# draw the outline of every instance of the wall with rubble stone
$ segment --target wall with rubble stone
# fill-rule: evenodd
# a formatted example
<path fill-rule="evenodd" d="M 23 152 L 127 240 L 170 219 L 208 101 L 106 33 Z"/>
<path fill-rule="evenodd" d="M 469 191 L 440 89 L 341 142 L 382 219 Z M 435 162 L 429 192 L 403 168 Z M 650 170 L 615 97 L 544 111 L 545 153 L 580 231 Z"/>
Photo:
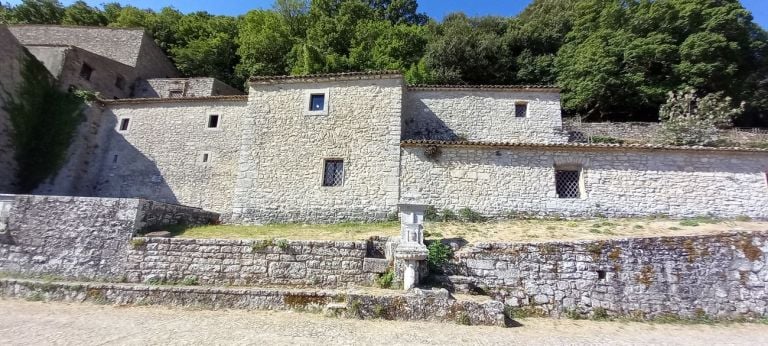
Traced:
<path fill-rule="evenodd" d="M 176 91 L 180 92 L 176 97 L 197 97 L 227 95 L 242 95 L 243 93 L 236 89 L 214 78 L 177 78 L 167 79 L 158 78 L 139 81 L 134 89 L 133 97 L 142 98 L 171 98 L 171 91 Z"/>
<path fill-rule="evenodd" d="M 317 241 L 294 241 L 234 240 L 192 239 L 168 238 L 140 238 L 138 244 L 128 251 L 128 261 L 126 265 L 127 281 L 132 282 L 181 282 L 185 279 L 196 278 L 199 284 L 220 285 L 276 285 L 330 287 L 344 286 L 350 284 L 371 285 L 378 276 L 364 266 L 367 247 L 365 241 L 349 242 Z"/>
<path fill-rule="evenodd" d="M 245 111 L 245 100 L 181 100 L 174 102 L 110 104 L 104 113 L 105 124 L 102 131 L 107 134 L 103 157 L 98 162 L 102 163 L 92 194 L 107 197 L 139 197 L 169 203 L 189 205 L 221 213 L 231 213 L 232 193 L 237 175 L 240 144 L 241 120 Z M 219 128 L 207 128 L 209 115 L 219 115 Z M 129 119 L 129 130 L 118 131 L 121 119 Z M 208 154 L 208 162 L 203 162 L 203 154 Z"/>
<path fill-rule="evenodd" d="M 452 140 L 461 139 L 476 141 L 503 141 L 540 143 L 565 142 L 568 138 L 562 132 L 560 101 L 559 91 L 555 89 L 548 91 L 531 91 L 494 89 L 476 90 L 428 88 L 408 89 L 405 95 L 403 105 L 403 139 L 421 139 Z M 528 112 L 526 117 L 515 117 L 515 104 L 519 102 L 527 102 Z"/>
<path fill-rule="evenodd" d="M 283 222 L 298 221 L 329 222 L 344 220 L 366 220 L 383 219 L 396 210 L 398 195 L 400 120 L 403 92 L 401 75 L 375 75 L 360 77 L 290 79 L 283 82 L 252 83 L 249 94 L 248 109 L 244 120 L 240 151 L 239 172 L 233 200 L 234 219 L 239 222 Z M 330 187 L 322 185 L 325 159 L 344 159 L 343 185 Z M 328 114 L 309 114 L 309 93 L 328 90 L 327 100 Z"/>
<path fill-rule="evenodd" d="M 132 236 L 137 232 L 162 225 L 182 223 L 191 225 L 207 224 L 209 220 L 217 218 L 216 214 L 192 208 L 136 199 L 123 199 L 18 195 L 13 197 L 6 232 L 0 239 L 0 271 L 33 275 L 47 274 L 71 278 L 93 279 L 98 278 L 114 279 L 125 275 L 126 253 Z"/>
<path fill-rule="evenodd" d="M 467 207 L 489 216 L 505 216 L 511 213 L 522 213 L 574 216 L 592 215 L 625 216 L 662 214 L 678 217 L 710 215 L 722 217 L 748 216 L 754 218 L 768 218 L 768 182 L 765 175 L 768 170 L 768 152 L 709 151 L 705 150 L 648 150 L 625 148 L 616 149 L 584 148 L 441 146 L 439 155 L 434 158 L 425 157 L 423 146 L 403 146 L 400 184 L 403 203 L 416 202 L 455 210 Z M 581 167 L 581 198 L 558 198 L 555 182 L 555 167 Z"/>
<path fill-rule="evenodd" d="M 451 263 L 444 268 L 448 277 L 447 282 L 459 291 L 471 291 L 489 294 L 509 306 L 524 309 L 532 313 L 558 315 L 564 311 L 576 311 L 585 315 L 600 307 L 612 315 L 626 315 L 641 318 L 650 318 L 670 315 L 689 318 L 705 316 L 723 318 L 740 316 L 757 318 L 768 316 L 768 255 L 768 232 L 740 233 L 736 232 L 714 235 L 620 239 L 596 241 L 528 243 L 482 243 L 459 250 Z"/>

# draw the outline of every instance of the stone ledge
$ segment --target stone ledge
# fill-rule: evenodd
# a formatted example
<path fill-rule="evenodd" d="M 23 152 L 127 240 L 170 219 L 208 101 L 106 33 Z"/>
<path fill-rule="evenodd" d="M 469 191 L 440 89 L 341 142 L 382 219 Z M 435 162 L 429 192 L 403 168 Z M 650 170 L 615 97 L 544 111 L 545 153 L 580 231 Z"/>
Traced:
<path fill-rule="evenodd" d="M 503 304 L 497 301 L 459 300 L 452 296 L 445 290 L 426 290 L 416 289 L 406 292 L 365 289 L 336 290 L 304 289 L 236 288 L 193 286 L 152 286 L 148 285 L 83 282 L 52 282 L 22 279 L 0 278 L 0 296 L 51 301 L 76 302 L 88 302 L 100 304 L 135 305 L 154 305 L 216 309 L 281 310 L 315 311 L 319 312 L 328 307 L 340 312 L 339 305 L 344 304 L 346 308 L 345 316 L 353 318 L 416 321 L 462 322 L 477 325 L 509 326 L 513 323 L 503 315 Z"/>

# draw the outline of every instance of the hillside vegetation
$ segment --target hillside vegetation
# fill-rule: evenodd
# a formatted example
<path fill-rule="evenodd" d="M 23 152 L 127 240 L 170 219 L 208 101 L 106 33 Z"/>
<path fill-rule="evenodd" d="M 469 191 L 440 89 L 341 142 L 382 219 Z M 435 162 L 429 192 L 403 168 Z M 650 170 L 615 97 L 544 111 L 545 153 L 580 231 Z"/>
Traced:
<path fill-rule="evenodd" d="M 563 105 L 567 113 L 586 116 L 592 120 L 658 120 L 658 111 L 671 91 L 695 90 L 700 96 L 720 92 L 744 110 L 734 122 L 739 126 L 768 126 L 768 34 L 759 27 L 738 0 L 535 0 L 517 17 L 469 17 L 461 13 L 451 14 L 439 22 L 418 11 L 417 0 L 277 0 L 271 10 L 254 10 L 237 17 L 212 15 L 205 12 L 184 14 L 170 7 L 157 12 L 110 2 L 96 9 L 79 0 L 66 8 L 56 0 L 25 0 L 17 6 L 3 5 L 0 9 L 0 21 L 12 23 L 54 24 L 145 28 L 184 74 L 191 76 L 213 76 L 240 88 L 249 75 L 302 74 L 381 69 L 396 69 L 404 72 L 409 83 L 444 84 L 557 84 L 563 87 Z"/>

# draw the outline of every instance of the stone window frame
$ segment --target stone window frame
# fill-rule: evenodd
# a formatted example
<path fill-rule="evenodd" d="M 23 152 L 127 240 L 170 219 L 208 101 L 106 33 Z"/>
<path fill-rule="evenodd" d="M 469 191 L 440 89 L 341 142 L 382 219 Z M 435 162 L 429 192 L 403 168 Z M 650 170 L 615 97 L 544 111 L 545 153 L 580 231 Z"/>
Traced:
<path fill-rule="evenodd" d="M 133 125 L 132 117 L 128 116 L 122 116 L 118 118 L 116 129 L 118 133 L 129 133 Z M 126 129 L 123 130 L 122 127 L 123 122 L 126 121 L 127 119 L 127 124 Z"/>
<path fill-rule="evenodd" d="M 584 200 L 587 196 L 586 192 L 585 179 L 585 169 L 584 165 L 580 164 L 555 164 L 553 167 L 553 177 L 555 189 L 554 194 L 555 198 L 559 200 Z M 560 197 L 557 193 L 557 178 L 556 171 L 578 171 L 578 190 L 579 196 L 574 198 L 575 197 Z"/>
<path fill-rule="evenodd" d="M 212 131 L 217 131 L 221 130 L 222 122 L 223 118 L 221 114 L 207 114 L 205 124 L 205 130 Z M 212 116 L 217 116 L 218 118 L 216 127 L 210 127 L 210 121 Z"/>
<path fill-rule="evenodd" d="M 319 179 L 319 183 L 322 188 L 338 189 L 342 188 L 346 186 L 346 177 L 348 164 L 348 160 L 347 160 L 342 157 L 334 156 L 326 157 L 321 160 Z M 341 183 L 338 185 L 325 185 L 325 181 L 326 163 L 329 161 L 342 161 L 342 168 Z"/>
<path fill-rule="evenodd" d="M 197 156 L 196 161 L 197 164 L 203 166 L 211 166 L 213 162 L 214 158 L 213 152 L 211 151 L 200 151 Z"/>
<path fill-rule="evenodd" d="M 524 119 L 529 117 L 530 113 L 530 102 L 522 100 L 516 100 L 514 104 L 514 117 L 517 119 Z M 525 115 L 523 116 L 518 116 L 517 113 L 517 107 L 520 106 L 525 106 Z"/>
<path fill-rule="evenodd" d="M 325 116 L 329 114 L 330 98 L 330 88 L 324 88 L 322 89 L 309 89 L 305 91 L 303 107 L 303 114 L 306 116 Z M 313 95 L 323 95 L 324 99 L 324 106 L 322 110 L 315 111 L 311 110 L 311 100 Z"/>

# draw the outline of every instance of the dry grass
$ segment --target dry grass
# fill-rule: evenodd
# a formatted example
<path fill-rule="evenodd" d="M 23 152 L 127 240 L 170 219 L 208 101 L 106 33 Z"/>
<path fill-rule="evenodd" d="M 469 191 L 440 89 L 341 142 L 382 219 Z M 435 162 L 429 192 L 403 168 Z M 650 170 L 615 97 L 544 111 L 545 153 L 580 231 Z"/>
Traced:
<path fill-rule="evenodd" d="M 580 220 L 511 220 L 480 223 L 448 222 L 429 222 L 425 226 L 428 238 L 461 238 L 471 243 L 481 241 L 527 242 L 531 241 L 607 239 L 612 238 L 712 234 L 732 230 L 755 231 L 768 231 L 768 222 L 760 221 L 741 221 L 704 218 L 680 220 L 646 218 L 608 219 L 607 218 Z M 281 238 L 295 240 L 365 240 L 372 236 L 395 236 L 399 234 L 399 224 L 395 222 L 376 223 L 302 224 L 277 224 L 252 226 L 222 225 L 195 227 L 174 231 L 178 237 L 193 238 L 240 239 L 260 239 Z"/>

